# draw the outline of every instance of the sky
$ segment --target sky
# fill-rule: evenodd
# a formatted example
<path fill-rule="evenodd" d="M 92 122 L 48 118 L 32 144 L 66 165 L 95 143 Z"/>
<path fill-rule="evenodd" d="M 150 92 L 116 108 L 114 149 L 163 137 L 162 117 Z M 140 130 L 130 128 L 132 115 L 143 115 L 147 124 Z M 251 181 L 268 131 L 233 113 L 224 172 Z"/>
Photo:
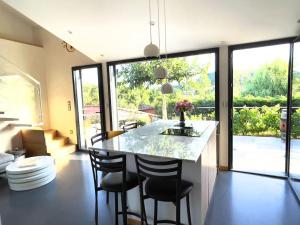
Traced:
<path fill-rule="evenodd" d="M 281 45 L 271 46 L 266 47 L 262 47 L 247 49 L 235 50 L 233 53 L 233 65 L 234 69 L 241 70 L 247 70 L 250 68 L 255 69 L 259 67 L 260 65 L 271 62 L 277 59 L 281 59 L 287 62 L 288 64 L 289 58 L 289 44 L 285 44 Z"/>
<path fill-rule="evenodd" d="M 278 45 L 263 47 L 253 48 L 249 49 L 235 50 L 233 53 L 233 63 L 234 69 L 241 70 L 257 69 L 260 65 L 271 62 L 277 59 L 281 59 L 287 62 L 288 64 L 289 60 L 289 56 L 290 52 L 289 44 L 280 44 L 282 45 Z M 300 43 L 296 43 L 295 46 L 294 51 L 295 55 L 294 60 L 294 68 L 296 71 L 300 71 Z"/>

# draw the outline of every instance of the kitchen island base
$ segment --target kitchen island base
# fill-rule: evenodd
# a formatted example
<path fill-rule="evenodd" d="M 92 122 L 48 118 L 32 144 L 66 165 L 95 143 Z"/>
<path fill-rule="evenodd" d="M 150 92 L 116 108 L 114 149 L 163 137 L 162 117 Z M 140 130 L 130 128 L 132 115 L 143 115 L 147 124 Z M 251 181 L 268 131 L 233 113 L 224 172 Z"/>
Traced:
<path fill-rule="evenodd" d="M 193 188 L 190 194 L 190 206 L 193 225 L 204 225 L 206 215 L 212 194 L 217 173 L 217 160 L 216 131 L 214 131 L 211 135 L 207 144 L 203 150 L 200 158 L 197 162 L 183 161 L 182 168 L 182 178 L 193 183 Z M 158 219 L 168 219 L 175 220 L 176 214 L 175 205 L 167 202 L 158 202 Z M 140 213 L 139 190 L 136 188 L 128 192 L 128 204 L 130 211 Z M 149 224 L 153 224 L 154 199 L 145 200 L 145 204 L 148 222 Z M 181 201 L 181 223 L 188 224 L 186 201 L 184 197 Z M 134 157 L 133 155 L 127 155 L 127 163 L 129 170 L 136 171 Z M 147 159 L 157 160 L 157 158 L 143 156 Z M 133 217 L 131 219 L 137 219 Z"/>
<path fill-rule="evenodd" d="M 203 225 L 211 198 L 217 174 L 217 132 L 218 122 L 214 121 L 189 121 L 194 133 L 199 134 L 195 136 L 190 137 L 179 135 L 163 135 L 164 131 L 176 129 L 177 121 L 167 121 L 161 120 L 145 126 L 135 129 L 111 139 L 96 143 L 91 149 L 98 150 L 107 151 L 111 154 L 126 154 L 127 158 L 127 169 L 136 173 L 136 168 L 134 156 L 136 154 L 150 160 L 163 160 L 178 159 L 182 160 L 182 178 L 193 183 L 193 188 L 190 194 L 190 205 L 192 221 L 192 225 Z M 175 220 L 175 205 L 167 202 L 158 202 L 158 220 Z M 140 214 L 139 190 L 136 188 L 127 193 L 129 210 Z M 150 225 L 153 221 L 154 199 L 147 199 L 145 203 L 147 218 Z M 186 202 L 184 197 L 181 201 L 181 223 L 188 224 Z"/>

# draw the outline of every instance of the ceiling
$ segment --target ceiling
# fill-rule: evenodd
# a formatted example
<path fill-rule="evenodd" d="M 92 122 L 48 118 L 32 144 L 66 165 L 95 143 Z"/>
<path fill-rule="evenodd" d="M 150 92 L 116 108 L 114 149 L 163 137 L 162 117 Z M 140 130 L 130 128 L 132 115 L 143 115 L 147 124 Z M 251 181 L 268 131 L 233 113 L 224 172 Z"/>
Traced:
<path fill-rule="evenodd" d="M 96 61 L 107 61 L 139 57 L 143 56 L 143 49 L 149 42 L 149 31 L 148 0 L 58 0 L 28 0 L 24 1 L 16 0 L 2 0 L 37 24 L 55 35 L 71 44 L 80 51 Z M 300 35 L 300 24 L 296 24 L 300 16 L 300 0 L 294 0 L 175 0 L 166 0 L 167 10 L 167 44 L 168 52 L 176 52 L 201 49 L 219 46 L 223 44 L 235 44 Z M 152 0 L 152 16 L 156 24 L 153 28 L 154 43 L 157 43 L 157 0 Z M 164 40 L 163 24 L 161 24 L 162 40 Z M 163 17 L 162 11 L 163 0 L 161 0 L 161 22 Z"/>

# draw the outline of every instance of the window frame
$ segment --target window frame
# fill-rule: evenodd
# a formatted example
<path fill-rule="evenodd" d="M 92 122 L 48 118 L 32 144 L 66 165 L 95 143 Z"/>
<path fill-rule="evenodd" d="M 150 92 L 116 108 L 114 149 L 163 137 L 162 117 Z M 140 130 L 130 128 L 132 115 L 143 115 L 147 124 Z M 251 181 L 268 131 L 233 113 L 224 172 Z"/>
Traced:
<path fill-rule="evenodd" d="M 286 138 L 285 149 L 286 153 L 285 164 L 285 176 L 269 174 L 253 172 L 243 171 L 238 171 L 239 172 L 266 176 L 280 178 L 289 177 L 290 161 L 290 136 L 291 112 L 290 112 L 292 96 L 291 94 L 292 88 L 292 74 L 291 69 L 292 71 L 293 52 L 292 52 L 294 41 L 296 37 L 286 37 L 288 38 L 283 38 L 264 41 L 253 42 L 228 46 L 228 169 L 232 171 L 236 171 L 238 170 L 233 170 L 233 109 L 233 52 L 237 50 L 249 49 L 253 48 L 273 46 L 278 45 L 285 44 L 289 44 L 290 51 L 289 56 L 288 75 L 287 108 L 287 125 Z"/>
<path fill-rule="evenodd" d="M 98 87 L 99 91 L 98 93 L 99 97 L 100 109 L 102 113 L 100 114 L 101 118 L 101 122 L 100 124 L 103 129 L 103 133 L 107 131 L 106 122 L 105 105 L 104 92 L 104 87 L 103 89 L 104 83 L 102 67 L 102 66 L 101 62 L 96 64 L 92 64 L 72 67 L 72 78 L 73 90 L 74 106 L 76 125 L 76 130 L 77 148 L 80 150 L 86 150 L 88 149 L 83 149 L 79 147 L 80 145 L 80 137 L 79 118 L 78 105 L 77 100 L 78 98 L 76 90 L 76 83 L 74 73 L 77 69 L 81 72 L 82 69 L 94 68 L 97 68 L 98 72 Z"/>
<path fill-rule="evenodd" d="M 219 121 L 220 116 L 219 103 L 219 48 L 206 48 L 208 49 L 204 49 L 189 51 L 179 52 L 175 53 L 165 54 L 160 55 L 161 59 L 170 58 L 177 58 L 191 56 L 197 55 L 214 53 L 215 55 L 215 121 Z M 159 58 L 153 57 L 146 58 L 144 57 L 140 57 L 138 58 L 126 59 L 122 60 L 110 61 L 106 63 L 107 73 L 107 84 L 108 86 L 109 104 L 110 126 L 112 130 L 113 125 L 112 110 L 111 90 L 111 86 L 110 81 L 111 80 L 110 67 L 113 66 L 113 70 L 115 71 L 115 69 L 116 65 L 130 63 L 146 61 L 152 60 L 156 60 Z"/>

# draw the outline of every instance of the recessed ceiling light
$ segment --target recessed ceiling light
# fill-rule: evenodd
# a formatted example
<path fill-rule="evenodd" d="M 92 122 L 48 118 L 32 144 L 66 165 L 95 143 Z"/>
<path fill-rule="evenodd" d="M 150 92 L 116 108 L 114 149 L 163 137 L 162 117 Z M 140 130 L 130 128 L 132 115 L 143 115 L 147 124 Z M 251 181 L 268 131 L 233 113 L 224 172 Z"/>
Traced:
<path fill-rule="evenodd" d="M 70 34 L 72 34 L 72 31 L 70 30 L 66 31 Z"/>

